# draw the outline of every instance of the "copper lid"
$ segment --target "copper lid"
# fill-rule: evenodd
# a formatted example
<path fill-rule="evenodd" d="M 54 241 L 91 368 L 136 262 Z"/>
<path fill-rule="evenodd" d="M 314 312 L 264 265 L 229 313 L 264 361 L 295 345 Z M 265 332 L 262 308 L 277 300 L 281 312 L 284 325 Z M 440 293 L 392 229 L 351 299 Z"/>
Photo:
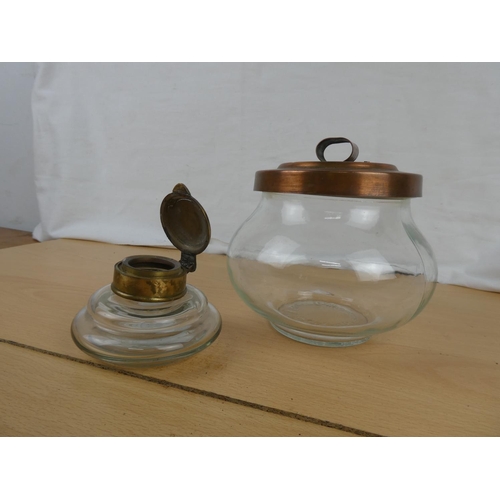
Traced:
<path fill-rule="evenodd" d="M 316 148 L 316 154 L 319 161 L 285 163 L 273 170 L 264 170 L 256 172 L 255 176 L 254 191 L 306 194 L 327 196 L 371 198 L 387 199 L 394 198 L 409 198 L 422 196 L 422 175 L 400 172 L 394 165 L 382 163 L 362 162 L 355 161 L 359 152 L 358 147 L 346 138 L 328 138 L 321 141 Z M 324 155 L 325 150 L 330 144 L 349 143 L 352 148 L 352 154 L 344 161 L 326 161 Z"/>

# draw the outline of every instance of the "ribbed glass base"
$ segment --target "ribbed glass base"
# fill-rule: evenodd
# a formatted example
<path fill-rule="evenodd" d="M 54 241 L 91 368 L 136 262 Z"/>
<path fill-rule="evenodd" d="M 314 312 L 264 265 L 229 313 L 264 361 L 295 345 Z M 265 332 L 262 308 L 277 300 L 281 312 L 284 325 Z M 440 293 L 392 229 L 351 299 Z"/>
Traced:
<path fill-rule="evenodd" d="M 140 302 L 125 299 L 113 293 L 108 285 L 93 294 L 89 300 L 88 305 L 76 315 L 71 328 L 73 340 L 82 351 L 105 362 L 121 365 L 148 366 L 161 365 L 190 356 L 202 350 L 215 341 L 221 329 L 221 318 L 219 313 L 207 300 L 204 294 L 195 287 L 187 285 L 186 293 L 182 298 L 169 302 L 156 303 Z"/>
<path fill-rule="evenodd" d="M 346 347 L 358 345 L 363 343 L 370 339 L 371 335 L 363 336 L 348 336 L 321 334 L 290 328 L 280 324 L 280 325 L 270 322 L 271 326 L 281 334 L 293 340 L 312 345 L 324 347 Z"/>

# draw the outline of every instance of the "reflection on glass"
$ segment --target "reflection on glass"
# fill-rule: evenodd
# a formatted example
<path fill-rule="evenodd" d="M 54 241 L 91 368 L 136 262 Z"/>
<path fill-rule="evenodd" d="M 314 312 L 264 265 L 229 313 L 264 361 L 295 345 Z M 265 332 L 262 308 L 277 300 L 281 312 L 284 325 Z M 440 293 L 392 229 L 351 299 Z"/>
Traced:
<path fill-rule="evenodd" d="M 228 251 L 228 268 L 233 285 L 245 302 L 254 310 L 269 320 L 274 328 L 288 337 L 311 344 L 332 346 L 357 344 L 365 341 L 373 335 L 404 325 L 421 311 L 432 295 L 437 277 L 437 268 L 431 249 L 412 221 L 409 199 L 370 200 L 287 194 L 263 193 L 260 205 L 234 236 Z"/>

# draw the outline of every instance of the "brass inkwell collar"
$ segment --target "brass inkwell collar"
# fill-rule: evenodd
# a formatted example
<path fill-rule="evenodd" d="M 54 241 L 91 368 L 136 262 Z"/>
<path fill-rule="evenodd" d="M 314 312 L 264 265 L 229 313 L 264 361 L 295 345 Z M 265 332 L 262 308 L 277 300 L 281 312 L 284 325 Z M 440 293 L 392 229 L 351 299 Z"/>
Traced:
<path fill-rule="evenodd" d="M 162 226 L 168 238 L 176 248 L 181 251 L 180 261 L 161 256 L 143 255 L 129 256 L 116 264 L 111 288 L 114 293 L 129 300 L 144 302 L 166 302 L 181 298 L 186 292 L 186 274 L 196 270 L 196 256 L 204 251 L 210 242 L 211 232 L 209 219 L 205 211 L 198 201 L 192 197 L 187 187 L 179 182 L 174 188 L 172 192 L 163 199 L 160 210 L 160 217 Z"/>

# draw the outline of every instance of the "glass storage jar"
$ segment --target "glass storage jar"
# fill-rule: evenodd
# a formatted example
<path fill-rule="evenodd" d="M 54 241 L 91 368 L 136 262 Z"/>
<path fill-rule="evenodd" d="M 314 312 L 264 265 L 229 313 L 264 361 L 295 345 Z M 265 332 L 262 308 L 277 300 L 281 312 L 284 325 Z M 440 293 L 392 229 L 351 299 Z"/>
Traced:
<path fill-rule="evenodd" d="M 254 189 L 262 192 L 262 198 L 254 213 L 247 219 L 233 237 L 228 250 L 228 267 L 232 284 L 243 300 L 255 311 L 267 319 L 277 331 L 297 341 L 320 346 L 349 346 L 363 343 L 373 335 L 402 326 L 420 313 L 432 296 L 437 278 L 437 267 L 431 248 L 414 223 L 410 209 L 410 198 L 421 196 L 422 176 L 400 172 L 393 165 L 356 161 L 358 147 L 344 138 L 330 138 L 320 142 L 317 148 L 318 162 L 287 163 L 274 170 L 256 172 Z M 344 142 L 352 144 L 352 155 L 344 162 L 325 162 L 324 151 L 328 145 Z"/>

